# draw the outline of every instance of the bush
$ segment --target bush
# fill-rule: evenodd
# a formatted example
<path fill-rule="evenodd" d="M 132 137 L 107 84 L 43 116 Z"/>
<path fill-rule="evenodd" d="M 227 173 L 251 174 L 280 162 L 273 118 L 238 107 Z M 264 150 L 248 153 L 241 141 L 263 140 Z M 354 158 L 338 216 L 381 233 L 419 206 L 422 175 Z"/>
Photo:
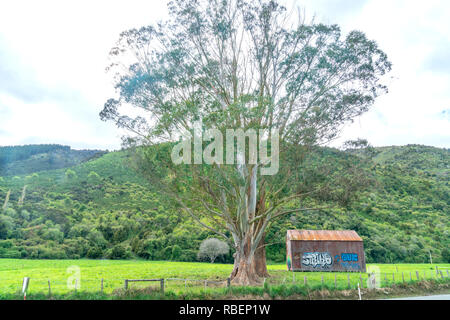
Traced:
<path fill-rule="evenodd" d="M 101 258 L 103 253 L 102 249 L 96 246 L 94 246 L 89 249 L 86 255 L 88 258 L 92 259 L 96 259 Z"/>
<path fill-rule="evenodd" d="M 108 256 L 109 259 L 117 260 L 122 259 L 126 259 L 131 255 L 127 251 L 124 245 L 119 244 L 117 245 L 116 245 L 109 251 Z"/>
<path fill-rule="evenodd" d="M 215 263 L 214 262 L 218 256 L 224 255 L 228 253 L 229 252 L 229 248 L 228 244 L 215 238 L 210 238 L 205 240 L 201 243 L 200 248 L 198 254 L 198 258 L 199 260 L 208 259 L 211 263 Z"/>
<path fill-rule="evenodd" d="M 175 244 L 172 248 L 171 260 L 179 260 L 182 253 L 182 250 L 180 246 L 176 245 Z"/>
<path fill-rule="evenodd" d="M 443 262 L 448 263 L 450 263 L 450 249 L 446 248 L 444 248 L 441 253 L 443 261 Z"/>

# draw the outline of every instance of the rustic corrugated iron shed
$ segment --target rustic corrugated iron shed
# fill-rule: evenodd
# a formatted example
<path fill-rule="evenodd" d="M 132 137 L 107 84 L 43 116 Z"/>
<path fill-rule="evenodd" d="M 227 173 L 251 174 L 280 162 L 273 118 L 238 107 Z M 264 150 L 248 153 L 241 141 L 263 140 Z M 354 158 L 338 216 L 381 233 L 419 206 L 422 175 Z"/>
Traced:
<path fill-rule="evenodd" d="M 288 230 L 287 235 L 287 240 L 312 241 L 363 241 L 361 237 L 353 230 Z"/>
<path fill-rule="evenodd" d="M 365 272 L 366 270 L 363 240 L 355 231 L 351 230 L 288 230 L 286 247 L 287 253 L 287 264 L 288 270 L 297 271 L 329 271 L 352 272 Z"/>

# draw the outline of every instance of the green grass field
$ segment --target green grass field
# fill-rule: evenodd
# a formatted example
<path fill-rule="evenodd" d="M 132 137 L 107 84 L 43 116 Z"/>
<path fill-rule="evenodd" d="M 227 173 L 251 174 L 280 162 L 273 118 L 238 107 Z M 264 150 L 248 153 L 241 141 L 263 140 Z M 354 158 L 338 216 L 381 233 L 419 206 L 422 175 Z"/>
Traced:
<path fill-rule="evenodd" d="M 232 269 L 232 265 L 226 264 L 193 263 L 161 261 L 103 260 L 36 260 L 0 259 L 0 294 L 12 294 L 19 291 L 24 277 L 30 277 L 30 282 L 28 294 L 48 293 L 48 281 L 50 280 L 52 294 L 62 294 L 74 291 L 75 279 L 77 279 L 77 288 L 79 292 L 99 292 L 101 288 L 101 279 L 103 279 L 104 293 L 111 293 L 116 289 L 124 288 L 124 279 L 168 279 L 165 283 L 166 292 L 172 292 L 176 294 L 225 290 L 226 280 Z M 363 279 L 363 287 L 367 286 L 368 274 L 353 273 L 299 272 L 294 273 L 286 271 L 286 266 L 282 264 L 273 264 L 268 266 L 271 277 L 267 279 L 267 284 L 274 285 L 291 284 L 295 283 L 299 286 L 304 286 L 305 276 L 307 277 L 307 287 L 312 288 L 322 287 L 322 277 L 326 288 L 334 288 L 336 275 L 336 289 L 348 289 L 348 274 L 351 288 L 356 288 L 358 283 Z M 441 270 L 444 277 L 448 279 L 449 264 L 373 264 L 368 266 L 368 272 L 378 272 L 378 278 L 382 287 L 397 283 L 413 281 L 417 280 L 416 270 L 419 274 L 420 280 L 427 279 L 440 279 L 441 275 L 436 274 L 436 266 Z M 160 282 L 129 283 L 129 288 L 136 288 L 152 286 L 159 288 Z M 187 281 L 169 278 L 191 279 Z M 210 281 L 206 286 L 204 280 Z"/>

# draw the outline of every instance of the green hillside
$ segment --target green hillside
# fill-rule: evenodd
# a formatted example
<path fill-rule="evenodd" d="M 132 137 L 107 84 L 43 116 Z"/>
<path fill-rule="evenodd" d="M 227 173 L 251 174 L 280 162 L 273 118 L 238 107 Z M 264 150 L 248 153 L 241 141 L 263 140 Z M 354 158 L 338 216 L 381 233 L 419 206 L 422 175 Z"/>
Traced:
<path fill-rule="evenodd" d="M 42 258 L 46 259 L 109 258 L 113 259 L 136 258 L 155 260 L 195 261 L 200 242 L 213 234 L 200 228 L 176 206 L 129 166 L 130 160 L 125 151 L 106 153 L 78 153 L 78 158 L 70 150 L 45 150 L 46 146 L 38 152 L 29 152 L 29 157 L 19 155 L 24 152 L 23 147 L 8 147 L 9 152 L 0 149 L 0 173 L 0 258 Z M 450 150 L 412 145 L 410 146 L 376 148 L 372 153 L 373 158 L 358 150 L 345 152 L 328 148 L 317 149 L 305 162 L 305 167 L 316 167 L 323 163 L 333 163 L 336 173 L 328 179 L 342 179 L 339 170 L 356 159 L 367 159 L 364 169 L 373 175 L 374 183 L 354 199 L 347 199 L 329 194 L 305 200 L 309 205 L 328 205 L 329 209 L 302 212 L 279 220 L 269 229 L 266 238 L 268 260 L 284 262 L 286 230 L 291 228 L 316 229 L 354 229 L 363 237 L 368 262 L 384 263 L 413 262 L 418 263 L 429 262 L 430 254 L 434 263 L 450 261 L 450 187 L 449 183 L 450 165 Z M 36 160 L 41 156 L 46 157 L 57 152 L 59 159 L 57 169 L 52 163 Z M 232 262 L 232 253 L 218 261 Z M 350 188 L 353 182 L 349 179 L 344 185 Z M 342 196 L 347 190 L 335 190 Z"/>
<path fill-rule="evenodd" d="M 69 146 L 55 145 L 26 145 L 24 146 L 0 147 L 0 176 L 5 176 L 27 174 L 47 170 L 65 168 L 73 166 L 96 157 L 101 156 L 105 152 L 98 150 L 72 150 Z"/>

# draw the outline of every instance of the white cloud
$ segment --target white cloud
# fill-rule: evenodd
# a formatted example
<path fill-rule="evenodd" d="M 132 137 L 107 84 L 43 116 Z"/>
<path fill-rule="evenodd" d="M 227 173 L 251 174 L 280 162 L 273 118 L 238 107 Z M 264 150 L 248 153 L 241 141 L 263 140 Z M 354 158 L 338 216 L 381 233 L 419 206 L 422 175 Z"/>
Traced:
<path fill-rule="evenodd" d="M 366 1 L 353 12 L 337 18 L 344 31 L 358 29 L 366 33 L 368 37 L 375 40 L 393 63 L 392 79 L 388 79 L 389 93 L 379 98 L 372 109 L 344 130 L 342 137 L 336 145 L 347 139 L 358 137 L 366 138 L 376 146 L 386 145 L 425 144 L 450 148 L 450 122 L 444 117 L 439 117 L 439 114 L 450 107 L 450 68 L 437 71 L 433 58 L 450 48 L 450 24 L 448 18 L 450 3 L 443 1 L 408 1 L 372 0 Z M 333 12 L 328 13 L 333 17 Z"/>
<path fill-rule="evenodd" d="M 166 15 L 166 1 L 12 1 L 3 3 L 0 18 L 0 145 L 37 142 L 61 142 L 77 147 L 118 148 L 120 144 L 120 133 L 112 123 L 102 123 L 98 116 L 105 100 L 113 92 L 109 77 L 105 72 L 108 53 L 121 31 L 155 22 Z M 450 63 L 446 60 L 450 47 L 450 25 L 448 18 L 450 3 L 444 0 L 413 1 L 391 0 L 304 0 L 295 2 L 304 7 L 308 16 L 316 15 L 316 20 L 328 23 L 339 23 L 344 33 L 354 29 L 361 30 L 378 43 L 393 63 L 393 70 L 388 81 L 390 93 L 379 98 L 372 110 L 346 128 L 336 145 L 347 139 L 361 137 L 378 146 L 383 145 L 418 143 L 450 148 L 450 119 L 442 115 L 442 111 L 450 109 Z"/>
<path fill-rule="evenodd" d="M 120 148 L 120 134 L 113 124 L 101 122 L 98 115 L 105 101 L 113 92 L 109 76 L 105 72 L 109 50 L 114 44 L 121 32 L 127 29 L 153 23 L 167 15 L 165 1 L 47 1 L 14 1 L 3 3 L 0 12 L 0 85 L 0 145 L 40 142 L 61 142 L 75 147 Z"/>

